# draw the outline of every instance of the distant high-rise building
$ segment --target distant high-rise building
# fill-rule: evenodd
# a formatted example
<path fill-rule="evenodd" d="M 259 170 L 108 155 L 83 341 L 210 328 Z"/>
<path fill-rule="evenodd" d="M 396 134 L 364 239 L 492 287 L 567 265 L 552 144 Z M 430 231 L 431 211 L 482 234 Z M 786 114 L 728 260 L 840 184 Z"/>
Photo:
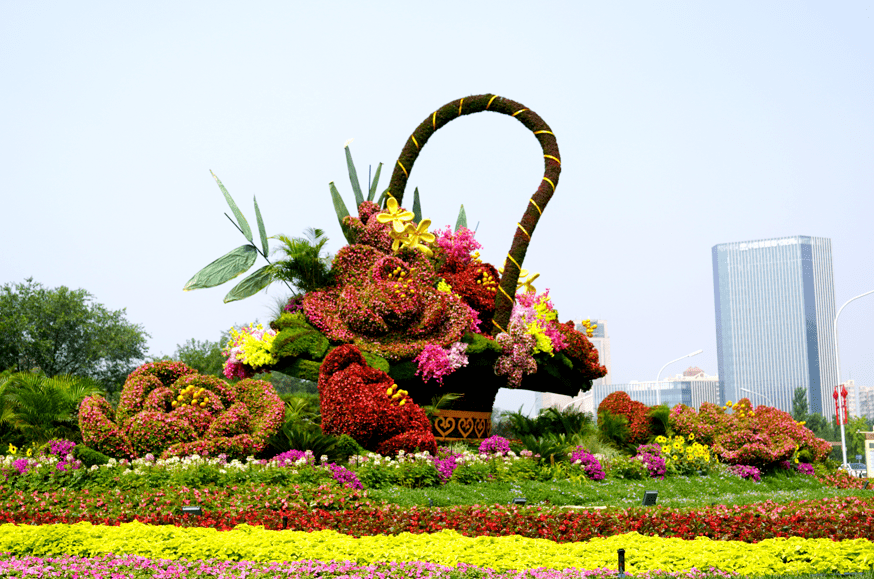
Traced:
<path fill-rule="evenodd" d="M 593 332 L 593 336 L 588 339 L 598 351 L 599 355 L 599 363 L 607 368 L 607 373 L 604 377 L 593 380 L 593 386 L 598 385 L 608 385 L 612 384 L 611 373 L 610 339 L 608 334 L 606 321 L 601 319 L 590 320 L 592 324 L 596 326 Z M 574 320 L 577 330 L 582 331 L 586 331 L 581 324 L 582 320 Z"/>
<path fill-rule="evenodd" d="M 874 386 L 866 385 L 857 385 L 853 379 L 848 379 L 844 383 L 849 393 L 847 399 L 848 405 L 848 413 L 852 416 L 857 416 L 869 419 L 874 419 Z"/>
<path fill-rule="evenodd" d="M 661 379 L 658 383 L 654 381 L 634 381 L 624 384 L 597 385 L 593 387 L 591 406 L 595 411 L 606 396 L 617 391 L 624 391 L 634 400 L 650 406 L 661 404 L 671 407 L 677 404 L 684 404 L 698 410 L 704 401 L 719 405 L 719 378 L 715 376 L 710 376 L 698 367 L 690 367 L 681 374 L 671 377 Z"/>
<path fill-rule="evenodd" d="M 802 386 L 806 391 L 810 411 L 829 417 L 834 415 L 833 387 L 837 382 L 835 366 L 833 327 L 835 311 L 831 246 L 830 239 L 805 236 L 794 236 L 774 239 L 720 244 L 712 248 L 717 340 L 718 371 L 721 403 L 746 397 L 754 404 L 766 404 L 791 413 L 793 391 Z"/>

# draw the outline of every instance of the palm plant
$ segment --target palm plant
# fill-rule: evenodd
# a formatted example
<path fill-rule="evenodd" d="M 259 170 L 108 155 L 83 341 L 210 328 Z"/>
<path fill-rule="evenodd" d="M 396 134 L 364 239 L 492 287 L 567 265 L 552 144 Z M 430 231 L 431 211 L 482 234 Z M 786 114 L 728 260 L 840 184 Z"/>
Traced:
<path fill-rule="evenodd" d="M 84 398 L 93 394 L 104 394 L 102 387 L 90 379 L 65 375 L 48 377 L 40 373 L 20 372 L 10 376 L 2 385 L 2 396 L 3 404 L 1 421 L 9 423 L 29 442 L 43 443 L 53 438 L 62 438 L 74 440 L 81 440 L 78 425 L 78 406 Z"/>
<path fill-rule="evenodd" d="M 332 255 L 323 252 L 328 240 L 323 231 L 317 228 L 309 228 L 305 230 L 304 237 L 290 237 L 283 235 L 275 236 L 283 245 L 276 250 L 283 253 L 285 257 L 269 266 L 269 270 L 274 279 L 285 281 L 292 286 L 301 294 L 331 285 L 333 277 L 331 269 Z"/>

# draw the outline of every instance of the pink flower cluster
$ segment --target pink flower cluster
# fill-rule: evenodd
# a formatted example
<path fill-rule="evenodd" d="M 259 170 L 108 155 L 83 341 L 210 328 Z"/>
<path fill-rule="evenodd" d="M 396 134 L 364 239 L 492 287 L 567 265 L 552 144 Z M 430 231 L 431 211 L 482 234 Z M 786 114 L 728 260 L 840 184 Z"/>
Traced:
<path fill-rule="evenodd" d="M 554 352 L 558 352 L 567 348 L 568 344 L 564 335 L 559 329 L 557 319 L 558 315 L 549 297 L 549 288 L 541 294 L 525 293 L 517 293 L 513 314 L 517 316 L 517 306 L 519 311 L 518 315 L 524 318 L 529 326 L 533 325 L 548 338 L 552 345 Z"/>
<path fill-rule="evenodd" d="M 433 231 L 436 237 L 435 244 L 446 252 L 447 261 L 462 267 L 468 265 L 473 259 L 472 255 L 474 251 L 482 248 L 482 245 L 474 239 L 475 232 L 465 227 L 461 227 L 454 233 L 448 225 L 444 228 Z"/>
<path fill-rule="evenodd" d="M 467 347 L 467 343 L 457 342 L 446 348 L 433 344 L 427 344 L 414 361 L 419 365 L 415 375 L 421 375 L 424 382 L 434 379 L 442 386 L 443 378 L 459 368 L 468 364 L 468 358 L 464 353 Z"/>
<path fill-rule="evenodd" d="M 534 374 L 537 370 L 537 364 L 533 357 L 533 351 L 537 340 L 527 332 L 523 324 L 517 323 L 511 320 L 507 333 L 501 333 L 496 337 L 496 341 L 503 348 L 503 355 L 498 358 L 495 365 L 495 374 L 501 376 L 508 376 L 508 387 L 517 388 L 521 385 L 522 380 L 526 374 Z"/>
<path fill-rule="evenodd" d="M 570 459 L 571 464 L 575 465 L 579 465 L 584 472 L 588 479 L 597 481 L 605 479 L 605 473 L 599 460 L 584 447 L 578 445 L 571 454 Z"/>

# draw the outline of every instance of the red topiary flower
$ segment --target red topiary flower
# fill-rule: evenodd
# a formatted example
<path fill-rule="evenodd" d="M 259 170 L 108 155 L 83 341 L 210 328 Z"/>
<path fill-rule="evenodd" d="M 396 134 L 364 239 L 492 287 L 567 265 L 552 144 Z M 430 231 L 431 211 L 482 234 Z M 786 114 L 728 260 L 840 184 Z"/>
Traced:
<path fill-rule="evenodd" d="M 362 351 L 373 353 L 393 361 L 413 359 L 428 343 L 446 347 L 460 340 L 471 324 L 471 311 L 458 295 L 436 290 L 438 279 L 432 262 L 419 251 L 407 249 L 392 254 L 389 224 L 378 223 L 371 203 L 365 202 L 359 207 L 361 219 L 347 219 L 347 225 L 356 227 L 358 243 L 345 246 L 335 256 L 332 267 L 335 277 L 336 286 L 305 294 L 303 306 L 307 321 L 333 342 L 355 343 Z"/>
<path fill-rule="evenodd" d="M 320 396 L 323 432 L 332 435 L 348 434 L 365 448 L 387 454 L 394 454 L 401 450 L 409 452 L 426 450 L 436 455 L 436 442 L 431 431 L 431 426 L 424 412 L 403 390 L 399 390 L 391 377 L 386 373 L 368 366 L 358 348 L 352 345 L 342 345 L 328 354 L 321 366 L 318 384 Z"/>
<path fill-rule="evenodd" d="M 618 391 L 610 394 L 602 400 L 598 408 L 598 415 L 605 411 L 615 415 L 626 417 L 628 421 L 629 435 L 628 443 L 635 446 L 646 443 L 651 434 L 650 427 L 649 410 L 647 406 L 640 402 L 632 400 L 626 392 Z"/>
<path fill-rule="evenodd" d="M 589 340 L 586 334 L 577 330 L 573 321 L 569 321 L 565 323 L 556 325 L 569 346 L 560 351 L 572 360 L 575 369 L 582 373 L 584 379 L 591 380 L 603 377 L 607 374 L 607 368 L 599 363 L 599 353 Z"/>

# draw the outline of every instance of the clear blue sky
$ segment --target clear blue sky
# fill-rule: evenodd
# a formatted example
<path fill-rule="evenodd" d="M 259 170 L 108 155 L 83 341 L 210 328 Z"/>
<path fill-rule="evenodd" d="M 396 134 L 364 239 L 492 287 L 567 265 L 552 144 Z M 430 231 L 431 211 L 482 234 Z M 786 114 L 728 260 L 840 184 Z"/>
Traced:
<path fill-rule="evenodd" d="M 718 243 L 795 235 L 827 236 L 833 243 L 836 306 L 874 287 L 874 201 L 874 28 L 871 3 L 729 2 L 567 2 L 535 3 L 267 2 L 252 3 L 200 2 L 2 2 L 0 8 L 0 167 L 3 215 L 0 284 L 30 277 L 48 286 L 82 287 L 110 308 L 127 308 L 128 317 L 151 333 L 151 354 L 168 354 L 189 338 L 214 340 L 230 325 L 265 320 L 281 289 L 239 303 L 221 304 L 228 287 L 184 293 L 181 286 L 200 268 L 244 241 L 221 213 L 228 210 L 208 171 L 215 170 L 252 221 L 252 196 L 256 194 L 270 234 L 298 235 L 310 225 L 327 230 L 334 252 L 343 240 L 327 193 L 330 180 L 350 197 L 342 146 L 348 138 L 361 175 L 369 164 L 393 164 L 411 130 L 434 109 L 455 98 L 489 91 L 517 100 L 539 113 L 556 133 L 563 160 L 561 183 L 533 238 L 524 267 L 541 273 L 539 289 L 549 287 L 562 318 L 605 318 L 612 338 L 613 381 L 651 380 L 664 362 L 703 347 L 693 363 L 714 374 L 717 369 L 710 247 Z M 498 264 L 509 247 L 513 230 L 543 171 L 537 141 L 518 123 L 499 115 L 481 114 L 451 123 L 430 141 L 410 177 L 422 194 L 424 213 L 437 225 L 453 223 L 461 202 L 478 231 L 485 258 Z M 857 301 L 842 313 L 840 329 L 843 376 L 874 385 L 874 296 Z M 498 401 L 503 408 L 533 401 L 533 395 L 518 394 Z"/>

